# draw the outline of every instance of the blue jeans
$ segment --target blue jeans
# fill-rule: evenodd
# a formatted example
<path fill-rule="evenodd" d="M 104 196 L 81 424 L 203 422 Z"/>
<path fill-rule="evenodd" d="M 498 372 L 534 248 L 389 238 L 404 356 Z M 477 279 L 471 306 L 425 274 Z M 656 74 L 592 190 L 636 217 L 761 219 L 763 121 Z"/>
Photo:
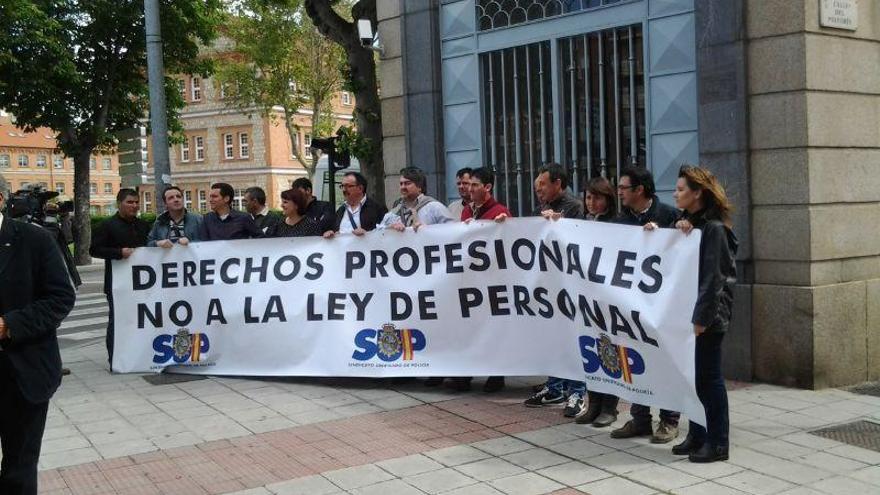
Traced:
<path fill-rule="evenodd" d="M 586 391 L 586 386 L 585 382 L 581 381 L 572 380 L 553 377 L 548 377 L 547 381 L 545 386 L 552 392 L 560 394 L 567 393 L 569 395 L 576 394 L 583 397 Z"/>
<path fill-rule="evenodd" d="M 696 391 L 705 409 L 708 429 L 690 421 L 690 436 L 699 443 L 707 442 L 712 446 L 729 447 L 729 415 L 727 393 L 721 367 L 721 346 L 724 333 L 703 333 L 696 338 L 695 355 L 695 369 Z"/>

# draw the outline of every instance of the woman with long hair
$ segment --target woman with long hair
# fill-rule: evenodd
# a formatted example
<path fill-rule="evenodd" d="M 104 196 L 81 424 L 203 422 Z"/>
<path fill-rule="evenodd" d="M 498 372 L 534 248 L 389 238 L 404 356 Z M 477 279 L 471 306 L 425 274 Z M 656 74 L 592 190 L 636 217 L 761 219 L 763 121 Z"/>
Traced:
<path fill-rule="evenodd" d="M 322 234 L 320 225 L 313 219 L 305 214 L 306 209 L 308 205 L 309 198 L 302 188 L 284 190 L 281 194 L 282 204 L 283 220 L 270 226 L 266 233 L 266 237 L 292 237 L 319 236 Z"/>
<path fill-rule="evenodd" d="M 677 207 L 683 211 L 675 226 L 688 234 L 692 228 L 702 230 L 699 255 L 698 294 L 691 321 L 696 335 L 695 358 L 696 391 L 705 409 L 707 428 L 690 421 L 689 432 L 684 441 L 673 447 L 673 454 L 688 455 L 691 462 L 713 462 L 728 459 L 729 443 L 729 418 L 727 394 L 721 368 L 721 344 L 730 322 L 733 299 L 733 287 L 736 281 L 735 257 L 738 244 L 731 227 L 730 215 L 732 208 L 724 189 L 710 171 L 703 167 L 685 166 L 680 170 L 674 195 Z"/>
<path fill-rule="evenodd" d="M 605 177 L 595 177 L 589 181 L 584 191 L 584 201 L 587 220 L 606 222 L 610 221 L 616 216 L 617 210 L 616 193 L 610 182 Z M 611 425 L 616 421 L 618 413 L 617 408 L 619 398 L 611 394 L 588 391 L 587 397 L 575 418 L 576 423 L 583 424 L 591 424 L 596 427 L 603 427 Z"/>

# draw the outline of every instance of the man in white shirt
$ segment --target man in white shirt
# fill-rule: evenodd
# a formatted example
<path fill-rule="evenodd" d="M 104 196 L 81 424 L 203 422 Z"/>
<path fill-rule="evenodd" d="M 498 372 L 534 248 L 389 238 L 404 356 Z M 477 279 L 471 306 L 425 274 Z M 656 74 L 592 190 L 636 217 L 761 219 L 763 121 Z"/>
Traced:
<path fill-rule="evenodd" d="M 452 216 L 446 206 L 435 199 L 422 193 L 427 189 L 427 179 L 425 173 L 417 167 L 407 167 L 401 170 L 399 182 L 400 186 L 401 198 L 395 204 L 391 211 L 386 214 L 381 223 L 382 227 L 389 228 L 402 232 L 406 227 L 412 227 L 417 230 L 420 226 L 452 222 L 456 221 Z"/>
<path fill-rule="evenodd" d="M 456 183 L 460 198 L 461 199 L 454 200 L 448 207 L 450 213 L 454 219 L 458 221 L 462 220 L 462 214 L 464 210 L 471 202 L 470 191 L 470 181 L 473 170 L 468 167 L 460 168 L 456 173 Z"/>
<path fill-rule="evenodd" d="M 340 185 L 345 201 L 336 211 L 334 230 L 329 230 L 324 233 L 325 238 L 333 237 L 337 233 L 352 233 L 356 235 L 362 235 L 368 231 L 374 230 L 387 212 L 387 207 L 371 199 L 366 196 L 367 184 L 366 178 L 358 172 L 348 172 L 343 177 Z"/>

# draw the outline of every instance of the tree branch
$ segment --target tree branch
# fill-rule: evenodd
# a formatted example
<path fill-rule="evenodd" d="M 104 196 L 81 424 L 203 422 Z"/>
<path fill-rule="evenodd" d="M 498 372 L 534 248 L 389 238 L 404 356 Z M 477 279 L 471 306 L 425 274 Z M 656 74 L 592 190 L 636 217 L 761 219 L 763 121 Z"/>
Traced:
<path fill-rule="evenodd" d="M 348 47 L 349 49 L 359 47 L 359 43 L 356 37 L 355 25 L 347 21 L 338 15 L 327 0 L 305 0 L 304 5 L 307 13 L 315 25 L 321 33 L 339 44 Z"/>

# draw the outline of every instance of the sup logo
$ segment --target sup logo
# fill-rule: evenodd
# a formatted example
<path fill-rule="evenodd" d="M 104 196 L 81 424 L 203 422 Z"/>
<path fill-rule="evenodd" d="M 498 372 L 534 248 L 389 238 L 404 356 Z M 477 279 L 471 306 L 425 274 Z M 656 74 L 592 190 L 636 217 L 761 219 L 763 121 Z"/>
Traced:
<path fill-rule="evenodd" d="M 188 329 L 180 328 L 175 335 L 159 335 L 153 341 L 153 349 L 155 353 L 153 357 L 153 362 L 157 364 L 165 364 L 172 360 L 177 364 L 188 363 L 196 363 L 204 360 L 210 348 L 210 342 L 207 335 L 203 333 L 190 333 Z"/>
<path fill-rule="evenodd" d="M 423 350 L 426 345 L 426 339 L 423 332 L 415 329 L 396 329 L 393 324 L 385 323 L 381 330 L 369 329 L 363 329 L 356 334 L 354 341 L 356 349 L 352 355 L 353 360 L 366 361 L 378 356 L 382 361 L 391 362 L 402 358 L 405 362 L 412 360 L 415 352 Z"/>
<path fill-rule="evenodd" d="M 638 352 L 630 348 L 613 344 L 607 335 L 603 334 L 598 340 L 589 336 L 579 336 L 580 350 L 583 360 L 583 367 L 584 371 L 591 374 L 601 368 L 605 374 L 614 379 L 622 379 L 627 383 L 632 383 L 632 375 L 643 374 L 646 369 L 644 360 Z"/>

